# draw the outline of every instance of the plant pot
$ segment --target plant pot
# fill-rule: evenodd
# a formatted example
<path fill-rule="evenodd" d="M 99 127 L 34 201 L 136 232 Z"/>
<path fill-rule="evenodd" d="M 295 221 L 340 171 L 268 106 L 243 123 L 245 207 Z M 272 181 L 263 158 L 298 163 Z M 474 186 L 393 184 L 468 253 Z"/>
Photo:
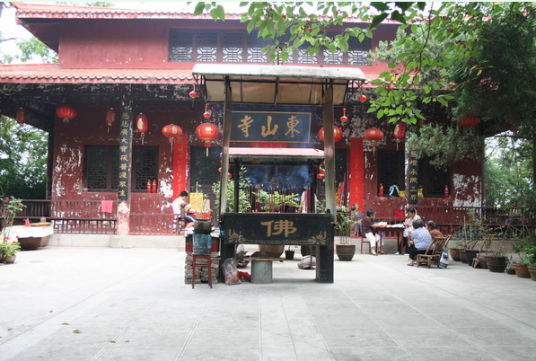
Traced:
<path fill-rule="evenodd" d="M 295 251 L 291 250 L 286 250 L 285 253 L 285 258 L 288 260 L 293 260 L 294 258 Z"/>
<path fill-rule="evenodd" d="M 455 261 L 460 261 L 460 250 L 462 249 L 456 248 L 452 248 L 451 250 L 450 248 L 450 252 L 451 258 Z"/>
<path fill-rule="evenodd" d="M 514 264 L 513 267 L 515 271 L 517 277 L 522 278 L 529 278 L 531 277 L 528 269 L 528 266 L 524 265 L 522 265 Z"/>
<path fill-rule="evenodd" d="M 536 266 L 529 266 L 528 269 L 529 272 L 532 280 L 535 281 L 536 281 Z"/>
<path fill-rule="evenodd" d="M 467 264 L 470 266 L 472 266 L 474 258 L 476 258 L 479 252 L 478 250 L 465 250 L 465 255 Z"/>
<path fill-rule="evenodd" d="M 29 237 L 25 238 L 19 238 L 19 241 L 21 248 L 27 251 L 30 250 L 37 250 L 39 247 L 41 243 L 41 238 L 43 237 Z"/>
<path fill-rule="evenodd" d="M 489 271 L 491 272 L 498 273 L 502 273 L 505 271 L 506 267 L 506 257 L 487 256 L 486 259 Z"/>
<path fill-rule="evenodd" d="M 459 251 L 460 261 L 464 263 L 467 263 L 466 254 L 466 250 L 464 249 L 460 249 Z"/>
<path fill-rule="evenodd" d="M 344 261 L 351 261 L 353 258 L 355 254 L 356 246 L 355 244 L 336 244 L 336 252 L 339 259 L 339 260 Z"/>
<path fill-rule="evenodd" d="M 4 263 L 9 264 L 14 264 L 16 260 L 16 255 L 12 255 L 14 256 L 4 256 L 3 259 Z"/>
<path fill-rule="evenodd" d="M 515 268 L 511 267 L 506 269 L 506 273 L 510 275 L 514 275 L 516 274 L 514 269 Z"/>
<path fill-rule="evenodd" d="M 285 249 L 285 245 L 259 245 L 259 251 L 262 251 L 270 253 L 273 258 L 280 258 L 283 253 Z"/>

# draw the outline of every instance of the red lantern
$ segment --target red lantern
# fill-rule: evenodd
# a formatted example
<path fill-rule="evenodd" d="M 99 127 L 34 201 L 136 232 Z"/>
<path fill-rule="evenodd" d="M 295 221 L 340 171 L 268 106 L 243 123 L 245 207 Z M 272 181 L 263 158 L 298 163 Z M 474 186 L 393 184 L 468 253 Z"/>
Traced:
<path fill-rule="evenodd" d="M 384 135 L 383 131 L 380 130 L 376 128 L 371 128 L 365 131 L 365 138 L 369 141 L 371 142 L 371 146 L 373 147 L 377 147 L 377 142 L 383 139 Z"/>
<path fill-rule="evenodd" d="M 115 120 L 115 111 L 112 109 L 114 108 L 111 108 L 107 110 L 106 116 L 106 120 L 105 120 L 108 126 L 107 129 L 108 134 L 109 132 L 110 127 L 114 124 Z"/>
<path fill-rule="evenodd" d="M 324 178 L 324 174 L 319 173 L 315 176 L 319 179 L 320 179 Z"/>
<path fill-rule="evenodd" d="M 142 134 L 141 135 L 142 144 L 144 144 L 144 136 L 148 129 L 148 123 L 147 116 L 142 113 L 141 113 L 137 115 L 135 119 L 136 127 L 137 131 Z"/>
<path fill-rule="evenodd" d="M 403 122 L 398 122 L 395 127 L 393 137 L 397 143 L 405 139 L 405 134 L 406 124 Z"/>
<path fill-rule="evenodd" d="M 18 109 L 16 113 L 16 119 L 17 123 L 22 124 L 26 123 L 25 122 L 26 116 L 26 111 L 22 107 Z"/>
<path fill-rule="evenodd" d="M 64 124 L 70 122 L 68 121 L 74 119 L 77 115 L 77 113 L 75 109 L 67 105 L 61 105 L 56 108 L 56 115 L 63 120 Z"/>
<path fill-rule="evenodd" d="M 195 81 L 193 84 L 193 89 L 190 93 L 189 91 L 189 96 L 194 99 L 198 97 L 199 95 L 195 88 Z"/>
<path fill-rule="evenodd" d="M 218 127 L 214 124 L 208 123 L 204 123 L 197 126 L 195 133 L 199 139 L 204 140 L 204 145 L 207 149 L 206 150 L 206 154 L 208 157 L 208 149 L 211 145 L 211 141 L 216 141 L 219 137 L 219 132 Z"/>
<path fill-rule="evenodd" d="M 342 138 L 342 131 L 340 128 L 335 126 L 334 129 L 334 142 L 337 142 L 341 140 Z M 323 142 L 325 138 L 324 137 L 324 129 L 323 127 L 319 130 L 318 134 L 320 141 L 322 141 Z"/>
<path fill-rule="evenodd" d="M 325 169 L 321 167 L 319 167 L 319 174 L 325 174 Z"/>
<path fill-rule="evenodd" d="M 164 126 L 162 129 L 162 134 L 165 136 L 169 138 L 169 142 L 173 145 L 178 137 L 182 135 L 182 130 L 179 126 L 172 124 L 171 124 Z"/>
<path fill-rule="evenodd" d="M 208 107 L 209 107 L 209 106 L 208 102 L 205 106 L 205 112 L 203 113 L 203 117 L 207 119 L 211 117 L 212 114 Z"/>
<path fill-rule="evenodd" d="M 228 173 L 227 176 L 228 178 L 232 178 L 232 174 L 230 173 Z"/>
<path fill-rule="evenodd" d="M 348 121 L 348 117 L 346 115 L 346 108 L 343 108 L 343 117 L 342 115 L 340 119 L 341 121 L 342 122 L 346 122 Z"/>
<path fill-rule="evenodd" d="M 476 116 L 467 116 L 458 124 L 463 127 L 476 127 L 480 122 L 480 118 Z"/>

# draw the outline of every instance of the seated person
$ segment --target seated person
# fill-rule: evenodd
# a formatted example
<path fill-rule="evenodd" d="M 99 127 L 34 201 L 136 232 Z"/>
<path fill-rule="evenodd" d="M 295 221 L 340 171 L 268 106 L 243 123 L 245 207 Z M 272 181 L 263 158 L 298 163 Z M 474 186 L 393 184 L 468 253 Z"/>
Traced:
<path fill-rule="evenodd" d="M 408 250 L 409 255 L 408 266 L 413 266 L 417 254 L 424 254 L 432 241 L 432 238 L 429 232 L 424 227 L 424 222 L 420 219 L 418 219 L 413 222 L 413 229 L 409 234 L 410 238 Z"/>
<path fill-rule="evenodd" d="M 359 224 L 361 221 L 363 216 L 361 211 L 359 209 L 359 204 L 356 202 L 351 208 L 350 218 L 353 221 L 352 236 L 358 236 L 359 234 Z"/>
<path fill-rule="evenodd" d="M 432 240 L 434 240 L 439 237 L 441 238 L 445 236 L 437 229 L 437 226 L 434 221 L 430 220 L 426 222 L 425 227 L 429 232 L 432 238 Z"/>
<path fill-rule="evenodd" d="M 404 221 L 403 244 L 399 247 L 403 248 L 407 248 L 408 245 L 408 234 L 413 230 L 413 226 L 412 225 L 414 221 L 421 218 L 418 214 L 417 216 L 416 209 L 413 207 L 407 209 L 407 216 L 408 218 Z M 399 249 L 397 253 L 395 254 L 401 254 L 403 250 L 404 249 Z M 404 253 L 408 253 L 408 250 L 406 249 Z"/>
<path fill-rule="evenodd" d="M 179 215 L 179 221 L 181 217 L 186 220 L 186 224 L 185 228 L 193 227 L 195 220 L 193 217 L 187 214 L 191 209 L 191 204 L 188 204 L 187 200 L 188 196 L 188 192 L 184 190 L 180 194 L 180 196 L 173 201 L 172 205 L 174 214 Z"/>
<path fill-rule="evenodd" d="M 362 218 L 361 223 L 361 230 L 362 234 L 367 240 L 370 244 L 370 248 L 372 255 L 377 255 L 376 248 L 376 243 L 380 240 L 380 236 L 378 233 L 376 228 L 383 227 L 382 225 L 377 223 L 375 225 L 374 220 L 376 214 L 376 210 L 370 209 L 366 211 L 366 216 Z"/>

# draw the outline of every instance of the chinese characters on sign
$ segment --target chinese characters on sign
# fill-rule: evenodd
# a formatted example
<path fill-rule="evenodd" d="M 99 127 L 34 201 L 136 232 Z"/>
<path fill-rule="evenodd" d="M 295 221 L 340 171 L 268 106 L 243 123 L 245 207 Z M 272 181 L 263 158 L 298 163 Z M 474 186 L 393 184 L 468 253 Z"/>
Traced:
<path fill-rule="evenodd" d="M 282 236 L 287 237 L 291 234 L 295 233 L 298 229 L 294 226 L 294 222 L 287 220 L 279 220 L 277 221 L 273 221 L 261 222 L 262 226 L 266 227 L 266 237 L 270 237 L 273 235 L 284 235 Z"/>
<path fill-rule="evenodd" d="M 306 143 L 310 142 L 311 113 L 265 112 L 233 111 L 232 118 L 231 141 L 240 142 L 275 142 L 298 143 Z"/>
<path fill-rule="evenodd" d="M 418 160 L 416 156 L 416 151 L 409 151 L 408 168 L 409 176 L 408 187 L 409 192 L 408 195 L 408 204 L 418 204 L 418 190 L 419 186 L 418 179 Z"/>
<path fill-rule="evenodd" d="M 132 114 L 130 110 L 124 109 L 121 115 L 119 146 L 119 162 L 118 197 L 119 200 L 127 200 L 128 198 L 129 162 L 131 154 L 132 122 Z"/>

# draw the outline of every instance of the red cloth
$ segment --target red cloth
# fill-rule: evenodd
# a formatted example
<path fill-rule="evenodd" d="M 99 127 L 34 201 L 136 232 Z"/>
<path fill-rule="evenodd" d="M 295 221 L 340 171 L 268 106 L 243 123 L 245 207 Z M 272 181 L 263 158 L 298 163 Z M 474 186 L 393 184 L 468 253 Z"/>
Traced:
<path fill-rule="evenodd" d="M 401 209 L 395 209 L 394 214 L 395 220 L 400 221 L 404 221 L 405 217 L 404 211 Z"/>
<path fill-rule="evenodd" d="M 113 202 L 112 200 L 101 200 L 101 212 L 107 213 L 111 213 L 112 212 Z"/>

